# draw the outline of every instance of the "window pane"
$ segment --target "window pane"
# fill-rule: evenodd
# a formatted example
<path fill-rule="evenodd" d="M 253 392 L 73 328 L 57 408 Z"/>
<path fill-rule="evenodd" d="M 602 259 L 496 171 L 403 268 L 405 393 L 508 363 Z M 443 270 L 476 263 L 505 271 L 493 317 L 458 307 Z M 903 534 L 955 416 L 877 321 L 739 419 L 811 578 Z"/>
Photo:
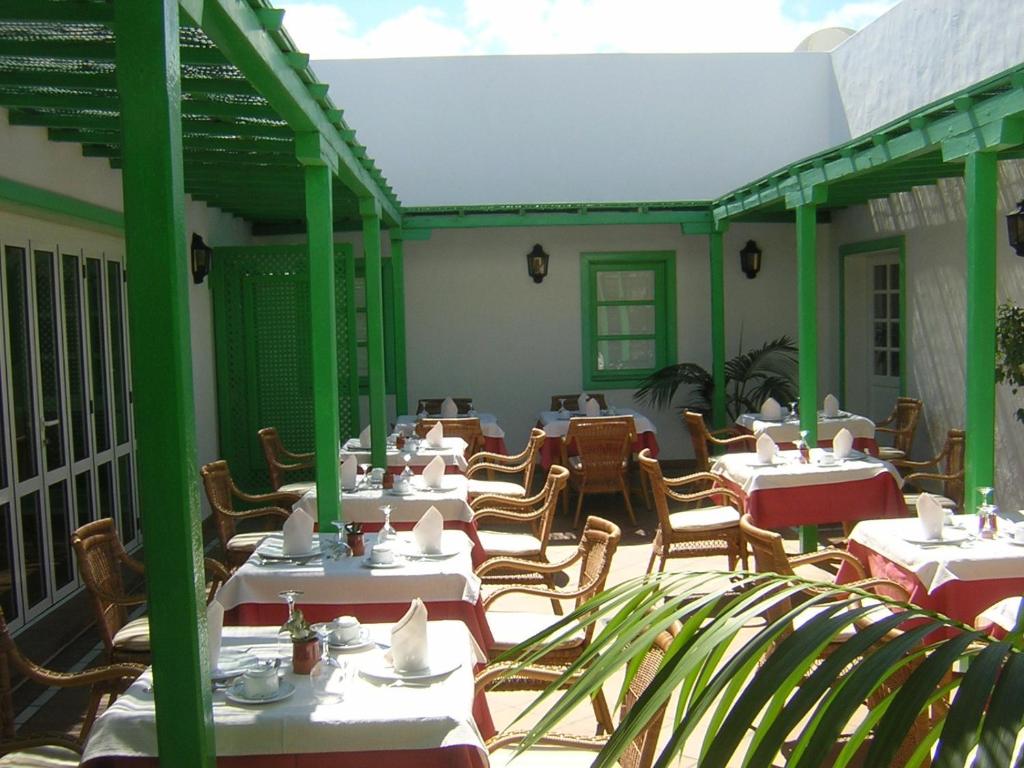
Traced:
<path fill-rule="evenodd" d="M 886 364 L 887 353 L 884 351 L 875 351 L 873 357 L 874 358 L 873 369 L 874 375 L 884 376 L 887 375 Z"/>
<path fill-rule="evenodd" d="M 62 481 L 49 487 L 49 506 L 51 541 L 55 585 L 58 590 L 74 580 L 74 571 L 70 540 L 70 526 L 69 519 L 70 515 L 69 502 L 66 483 Z"/>
<path fill-rule="evenodd" d="M 28 304 L 28 284 L 26 251 L 22 248 L 7 246 L 5 250 L 6 261 L 5 268 L 8 290 L 8 335 L 10 346 L 14 437 L 16 442 L 17 478 L 23 481 L 36 476 L 38 470 L 36 457 L 37 437 L 29 344 L 29 334 L 30 322 Z"/>
<path fill-rule="evenodd" d="M 892 290 L 899 290 L 899 267 L 897 264 L 889 265 L 889 288 Z"/>
<path fill-rule="evenodd" d="M 874 296 L 874 319 L 886 319 L 886 307 L 887 303 L 886 301 L 887 295 L 884 293 L 876 293 Z"/>
<path fill-rule="evenodd" d="M 98 467 L 99 489 L 99 516 L 102 518 L 110 517 L 116 520 L 115 509 L 115 497 L 113 473 L 112 468 L 112 462 L 108 462 Z"/>
<path fill-rule="evenodd" d="M 889 376 L 899 376 L 899 368 L 900 354 L 897 350 L 890 352 L 890 363 Z"/>
<path fill-rule="evenodd" d="M 628 305 L 626 306 L 606 306 L 597 308 L 598 330 L 598 335 L 615 335 L 654 334 L 656 329 L 656 314 L 654 305 L 642 306 Z"/>
<path fill-rule="evenodd" d="M 121 524 L 120 528 L 123 541 L 132 541 L 136 535 L 136 526 L 131 474 L 131 458 L 128 454 L 118 458 L 118 489 Z"/>
<path fill-rule="evenodd" d="M 112 370 L 114 385 L 114 408 L 116 437 L 117 445 L 128 442 L 128 413 L 127 368 L 124 341 L 122 287 L 121 266 L 115 262 L 107 262 L 108 290 Z"/>
<path fill-rule="evenodd" d="M 653 301 L 655 297 L 655 277 L 653 269 L 641 271 L 599 271 L 597 277 L 597 294 L 598 301 L 617 301 L 622 300 Z"/>
<path fill-rule="evenodd" d="M 17 588 L 17 577 L 13 562 L 13 545 L 10 507 L 5 504 L 0 506 L 0 604 L 8 622 L 18 618 L 19 614 L 16 600 Z"/>
<path fill-rule="evenodd" d="M 875 290 L 886 290 L 886 281 L 887 269 L 885 265 L 875 265 L 873 268 L 873 286 Z"/>
<path fill-rule="evenodd" d="M 367 316 L 365 311 L 357 311 L 355 316 L 356 324 L 356 337 L 358 341 L 366 342 L 367 338 Z"/>
<path fill-rule="evenodd" d="M 599 341 L 597 346 L 598 354 L 597 369 L 601 371 L 650 369 L 654 368 L 656 363 L 656 345 L 654 340 L 629 340 L 627 341 Z"/>
<path fill-rule="evenodd" d="M 95 519 L 93 507 L 91 472 L 87 471 L 76 475 L 75 481 L 76 509 L 76 527 L 80 527 L 94 520 Z"/>
<path fill-rule="evenodd" d="M 78 275 L 79 261 L 74 255 L 63 255 L 62 274 L 64 289 L 65 311 L 65 327 L 68 362 L 68 370 L 70 394 L 70 409 L 73 457 L 76 461 L 86 458 L 89 452 L 88 443 L 88 403 L 86 385 L 86 364 L 84 352 L 84 342 L 81 325 L 81 295 Z"/>
<path fill-rule="evenodd" d="M 44 442 L 47 469 L 54 470 L 64 465 L 65 461 L 63 418 L 63 402 L 60 371 L 60 358 L 56 294 L 57 288 L 56 272 L 53 252 L 34 251 L 37 323 L 39 332 L 40 373 L 41 377 Z"/>
<path fill-rule="evenodd" d="M 360 277 L 355 279 L 353 286 L 353 293 L 356 310 L 362 309 L 365 310 L 366 304 L 365 279 Z"/>
<path fill-rule="evenodd" d="M 360 377 L 368 377 L 368 352 L 367 347 L 364 345 L 357 346 L 356 352 L 357 372 Z"/>
<path fill-rule="evenodd" d="M 890 335 L 889 346 L 897 349 L 900 347 L 899 334 L 899 322 L 890 322 L 889 327 Z"/>
<path fill-rule="evenodd" d="M 900 318 L 899 293 L 892 293 L 889 297 L 889 318 Z"/>
<path fill-rule="evenodd" d="M 90 346 L 90 357 L 93 393 L 93 409 L 97 451 L 107 450 L 111 444 L 108 396 L 106 377 L 106 346 L 103 319 L 101 262 L 97 259 L 87 259 L 87 268 L 88 322 Z"/>
<path fill-rule="evenodd" d="M 20 508 L 23 548 L 23 557 L 26 585 L 26 596 L 30 607 L 37 605 L 47 597 L 47 590 L 44 567 L 44 545 L 39 492 L 34 492 L 21 498 Z"/>
<path fill-rule="evenodd" d="M 874 347 L 886 347 L 886 323 L 882 322 L 876 322 L 874 325 Z"/>

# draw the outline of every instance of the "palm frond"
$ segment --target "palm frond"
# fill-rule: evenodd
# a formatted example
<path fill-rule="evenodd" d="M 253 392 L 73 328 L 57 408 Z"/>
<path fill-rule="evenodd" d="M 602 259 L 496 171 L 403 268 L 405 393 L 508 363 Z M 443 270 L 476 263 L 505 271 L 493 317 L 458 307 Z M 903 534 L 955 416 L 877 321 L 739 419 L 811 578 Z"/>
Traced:
<path fill-rule="evenodd" d="M 663 408 L 669 405 L 674 398 L 680 386 L 688 385 L 686 407 L 694 406 L 696 410 L 705 411 L 710 409 L 710 399 L 713 381 L 711 374 L 705 369 L 695 363 L 681 363 L 660 369 L 651 374 L 644 379 L 641 386 L 634 394 L 634 399 L 641 402 L 645 400 L 654 407 Z"/>

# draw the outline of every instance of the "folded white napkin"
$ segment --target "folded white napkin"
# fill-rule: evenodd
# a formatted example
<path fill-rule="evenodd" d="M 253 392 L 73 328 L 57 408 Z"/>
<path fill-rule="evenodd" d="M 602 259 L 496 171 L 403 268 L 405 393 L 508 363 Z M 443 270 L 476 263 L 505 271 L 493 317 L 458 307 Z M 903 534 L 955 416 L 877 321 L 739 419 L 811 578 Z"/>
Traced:
<path fill-rule="evenodd" d="M 426 486 L 432 488 L 437 488 L 441 486 L 446 468 L 445 463 L 441 456 L 434 456 L 431 460 L 424 468 L 422 475 L 423 481 Z"/>
<path fill-rule="evenodd" d="M 217 599 L 213 599 L 207 609 L 208 641 L 209 667 L 211 671 L 216 670 L 218 666 L 222 637 L 224 607 Z"/>
<path fill-rule="evenodd" d="M 340 469 L 340 481 L 343 489 L 351 489 L 356 486 L 357 478 L 357 463 L 355 455 L 349 455 L 342 463 Z"/>
<path fill-rule="evenodd" d="M 833 453 L 837 459 L 844 459 L 848 457 L 852 451 L 854 439 L 851 432 L 847 428 L 843 427 L 837 432 L 832 441 Z"/>
<path fill-rule="evenodd" d="M 595 398 L 590 397 L 586 401 L 583 409 L 588 417 L 593 417 L 600 416 L 600 412 L 601 410 L 599 401 Z"/>
<path fill-rule="evenodd" d="M 577 410 L 583 411 L 586 401 L 591 397 L 585 391 L 580 393 L 577 400 Z"/>
<path fill-rule="evenodd" d="M 426 440 L 429 446 L 433 448 L 439 448 L 443 447 L 443 438 L 444 436 L 442 423 L 438 422 L 426 432 Z"/>
<path fill-rule="evenodd" d="M 359 436 L 359 446 L 368 450 L 371 446 L 371 426 L 368 426 L 362 430 Z"/>
<path fill-rule="evenodd" d="M 283 524 L 283 552 L 284 556 L 308 554 L 311 550 L 314 522 L 313 518 L 301 509 L 295 509 Z"/>
<path fill-rule="evenodd" d="M 427 637 L 427 611 L 422 600 L 414 598 L 406 614 L 393 625 L 391 633 L 391 662 L 397 671 L 410 672 L 422 670 L 428 667 L 429 659 Z"/>
<path fill-rule="evenodd" d="M 458 407 L 452 398 L 448 397 L 444 399 L 441 405 L 440 412 L 442 418 L 454 418 L 458 416 Z"/>
<path fill-rule="evenodd" d="M 420 552 L 427 554 L 441 554 L 441 541 L 444 521 L 440 512 L 432 504 L 413 527 L 413 537 Z"/>
<path fill-rule="evenodd" d="M 825 416 L 830 418 L 838 416 L 839 412 L 839 402 L 835 395 L 830 393 L 824 398 L 823 405 L 823 411 Z"/>
<path fill-rule="evenodd" d="M 773 439 L 766 433 L 762 433 L 756 440 L 756 448 L 758 463 L 767 464 L 772 462 L 777 452 L 777 445 Z"/>
<path fill-rule="evenodd" d="M 929 493 L 921 493 L 916 503 L 917 514 L 925 539 L 932 540 L 942 540 L 942 529 L 946 514 L 939 502 Z"/>
<path fill-rule="evenodd" d="M 772 421 L 780 421 L 782 418 L 782 406 L 773 398 L 769 397 L 762 405 L 760 411 L 761 416 L 767 420 Z"/>

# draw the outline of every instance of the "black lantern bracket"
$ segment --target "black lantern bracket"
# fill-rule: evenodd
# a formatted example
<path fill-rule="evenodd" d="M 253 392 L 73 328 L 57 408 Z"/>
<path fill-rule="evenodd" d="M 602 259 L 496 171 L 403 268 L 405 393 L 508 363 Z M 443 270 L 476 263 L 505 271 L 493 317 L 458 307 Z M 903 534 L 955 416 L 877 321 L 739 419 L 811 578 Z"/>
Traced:
<path fill-rule="evenodd" d="M 549 263 L 550 257 L 543 249 L 540 244 L 535 244 L 531 252 L 526 255 L 529 276 L 538 284 L 548 275 Z"/>
<path fill-rule="evenodd" d="M 212 250 L 204 241 L 200 235 L 193 233 L 192 237 L 190 250 L 191 256 L 191 270 L 193 278 L 195 284 L 201 284 L 209 272 L 212 254 Z"/>
<path fill-rule="evenodd" d="M 745 246 L 740 252 L 741 269 L 749 280 L 756 277 L 761 268 L 762 258 L 762 251 L 754 240 L 748 240 Z"/>

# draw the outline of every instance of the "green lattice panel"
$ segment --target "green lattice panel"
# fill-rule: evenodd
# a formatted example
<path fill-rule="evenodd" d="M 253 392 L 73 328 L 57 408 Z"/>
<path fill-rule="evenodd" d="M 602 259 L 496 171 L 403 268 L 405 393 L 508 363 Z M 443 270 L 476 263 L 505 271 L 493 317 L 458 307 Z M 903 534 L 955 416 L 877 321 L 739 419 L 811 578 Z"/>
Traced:
<path fill-rule="evenodd" d="M 211 277 L 213 287 L 220 437 L 221 451 L 243 488 L 262 489 L 270 485 L 256 432 L 264 426 L 277 426 L 285 445 L 295 451 L 312 450 L 313 440 L 310 323 L 307 261 L 304 245 L 216 249 Z M 354 305 L 349 294 L 355 277 L 351 247 L 339 244 L 336 254 L 336 278 L 340 432 L 345 437 L 358 433 L 357 376 L 355 370 Z"/>

